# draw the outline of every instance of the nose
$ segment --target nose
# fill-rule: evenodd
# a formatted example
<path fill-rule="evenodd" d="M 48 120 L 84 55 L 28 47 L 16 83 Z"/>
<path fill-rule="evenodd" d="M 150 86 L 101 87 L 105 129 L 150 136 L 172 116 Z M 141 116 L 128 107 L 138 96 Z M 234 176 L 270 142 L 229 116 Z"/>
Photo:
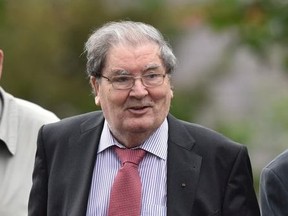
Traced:
<path fill-rule="evenodd" d="M 139 98 L 146 96 L 148 93 L 148 92 L 145 86 L 144 86 L 142 81 L 141 78 L 138 78 L 134 80 L 134 84 L 133 87 L 132 87 L 130 92 L 130 96 L 133 96 Z"/>

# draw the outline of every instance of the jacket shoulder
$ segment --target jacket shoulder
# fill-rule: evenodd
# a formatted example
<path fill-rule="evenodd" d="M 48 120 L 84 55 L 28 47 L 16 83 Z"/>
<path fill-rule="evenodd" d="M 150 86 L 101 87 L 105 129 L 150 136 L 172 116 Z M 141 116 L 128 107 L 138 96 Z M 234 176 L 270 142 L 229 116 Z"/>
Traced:
<path fill-rule="evenodd" d="M 189 138 L 194 140 L 197 145 L 197 143 L 199 144 L 204 142 L 207 144 L 216 145 L 225 145 L 234 146 L 238 148 L 244 145 L 234 141 L 230 138 L 210 128 L 197 124 L 181 120 L 174 117 L 170 115 L 168 118 L 169 125 L 170 129 L 169 133 L 170 133 L 178 138 L 182 137 L 180 136 L 185 136 L 186 139 Z"/>
<path fill-rule="evenodd" d="M 271 162 L 267 164 L 263 170 L 272 170 L 276 173 L 280 173 L 278 174 L 284 173 L 282 174 L 286 173 L 286 172 L 288 168 L 288 148 L 287 150 L 283 152 L 274 158 Z"/>
<path fill-rule="evenodd" d="M 97 126 L 104 122 L 104 118 L 102 112 L 103 111 L 93 111 L 95 112 L 91 112 L 83 114 L 65 118 L 57 122 L 44 125 L 41 130 L 44 134 L 48 136 L 51 135 L 55 136 L 59 135 L 63 136 L 65 133 L 68 136 L 74 135 L 80 133 L 84 130 L 88 130 Z"/>

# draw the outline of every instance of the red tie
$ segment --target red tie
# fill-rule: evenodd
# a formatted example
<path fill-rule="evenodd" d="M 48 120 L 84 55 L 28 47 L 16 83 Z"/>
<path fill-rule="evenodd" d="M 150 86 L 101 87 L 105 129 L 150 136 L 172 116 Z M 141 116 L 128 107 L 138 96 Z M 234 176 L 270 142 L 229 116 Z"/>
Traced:
<path fill-rule="evenodd" d="M 114 180 L 111 191 L 109 209 L 108 216 L 139 216 L 141 211 L 141 182 L 138 170 L 138 166 L 140 162 L 143 158 L 146 152 L 141 149 L 124 149 L 116 147 L 114 149 L 120 159 L 122 165 L 117 174 Z"/>

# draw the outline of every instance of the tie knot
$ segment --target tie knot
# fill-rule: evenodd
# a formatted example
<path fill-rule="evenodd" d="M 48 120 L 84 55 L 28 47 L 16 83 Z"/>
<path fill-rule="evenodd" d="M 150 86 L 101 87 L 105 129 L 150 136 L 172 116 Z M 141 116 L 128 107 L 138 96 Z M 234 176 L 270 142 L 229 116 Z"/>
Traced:
<path fill-rule="evenodd" d="M 145 150 L 141 149 L 130 149 L 115 147 L 114 149 L 116 153 L 120 159 L 123 166 L 126 162 L 132 163 L 136 165 L 139 165 L 140 162 L 143 158 L 146 152 Z"/>

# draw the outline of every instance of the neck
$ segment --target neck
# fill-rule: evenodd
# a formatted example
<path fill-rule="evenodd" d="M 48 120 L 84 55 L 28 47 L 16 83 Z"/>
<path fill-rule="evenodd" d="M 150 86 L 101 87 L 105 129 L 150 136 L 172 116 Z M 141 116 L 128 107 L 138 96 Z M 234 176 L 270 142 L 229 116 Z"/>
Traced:
<path fill-rule="evenodd" d="M 120 143 L 126 147 L 129 148 L 133 148 L 137 147 L 141 145 L 149 138 L 152 133 L 143 133 L 139 134 L 135 133 L 131 134 L 118 134 L 113 133 L 114 138 Z"/>

